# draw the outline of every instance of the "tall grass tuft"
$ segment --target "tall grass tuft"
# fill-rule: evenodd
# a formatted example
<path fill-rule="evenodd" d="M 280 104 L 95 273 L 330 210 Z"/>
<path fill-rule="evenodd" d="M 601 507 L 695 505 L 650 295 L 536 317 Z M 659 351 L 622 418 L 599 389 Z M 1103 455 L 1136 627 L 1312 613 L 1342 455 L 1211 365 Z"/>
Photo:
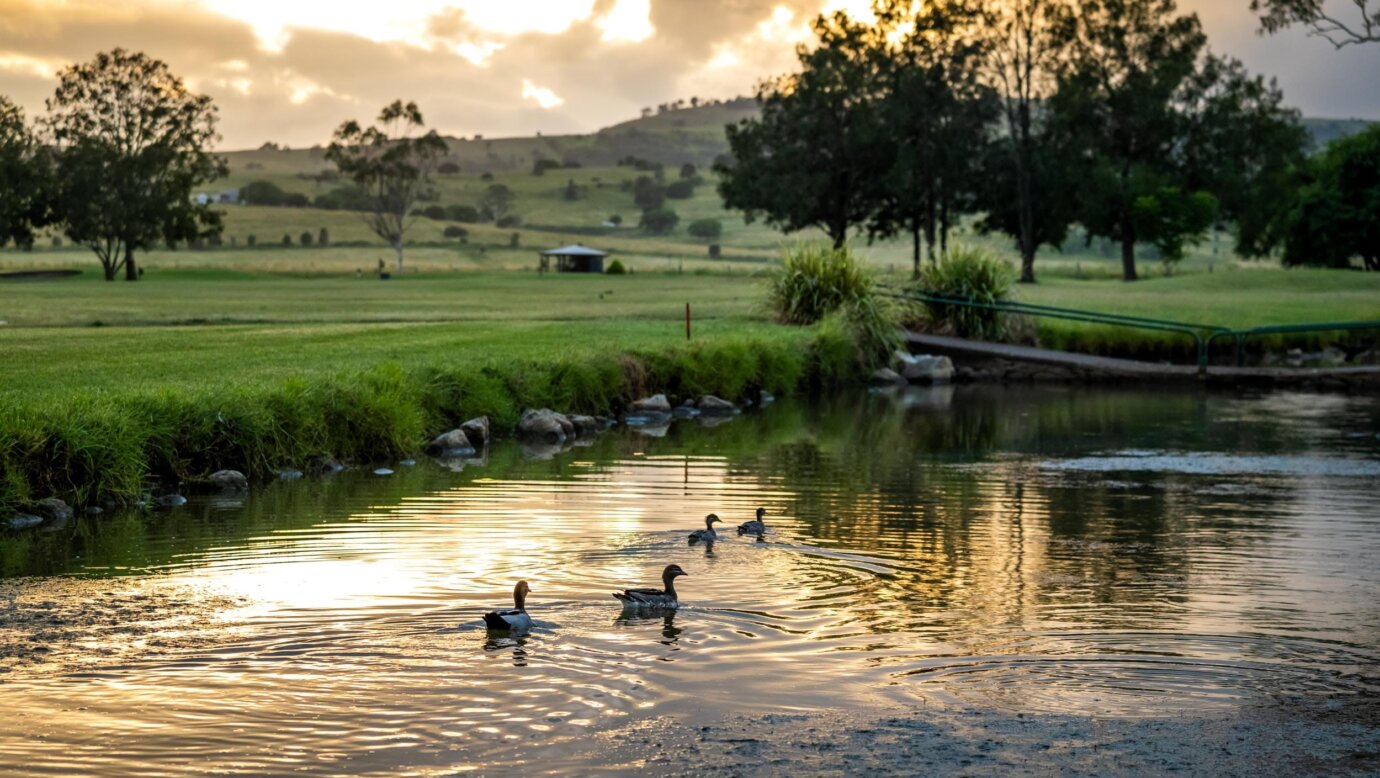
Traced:
<path fill-rule="evenodd" d="M 849 303 L 871 296 L 875 290 L 875 280 L 871 272 L 858 261 L 847 247 L 836 249 L 819 244 L 800 243 L 784 251 L 782 267 L 769 276 L 768 305 L 778 322 L 795 325 L 812 325 Z"/>
<path fill-rule="evenodd" d="M 951 249 L 936 263 L 923 268 L 917 287 L 927 294 L 970 300 L 990 304 L 1006 299 L 1014 282 L 1014 272 L 1010 264 L 986 249 L 962 244 Z M 987 340 L 1004 340 L 1010 332 L 1011 324 L 1008 317 L 993 311 L 928 301 L 924 305 L 925 323 L 930 330 L 963 337 Z"/>

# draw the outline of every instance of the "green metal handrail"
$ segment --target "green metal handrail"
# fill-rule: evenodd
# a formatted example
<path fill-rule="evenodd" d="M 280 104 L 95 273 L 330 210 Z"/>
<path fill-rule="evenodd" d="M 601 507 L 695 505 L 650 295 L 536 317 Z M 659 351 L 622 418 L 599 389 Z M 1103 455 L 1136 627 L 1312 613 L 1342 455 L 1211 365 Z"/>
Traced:
<path fill-rule="evenodd" d="M 1199 375 L 1207 375 L 1211 345 L 1219 338 L 1234 337 L 1236 345 L 1235 361 L 1241 367 L 1244 360 L 1243 344 L 1247 338 L 1260 335 L 1335 331 L 1380 330 L 1380 321 L 1363 321 L 1267 326 L 1238 330 L 1223 326 L 1192 323 L 1064 308 L 1013 301 L 985 302 L 959 297 L 931 294 L 915 290 L 898 291 L 883 286 L 883 295 L 933 304 L 952 305 L 1004 313 L 1018 314 L 1184 334 L 1193 337 L 1197 349 Z"/>
<path fill-rule="evenodd" d="M 931 294 L 914 290 L 901 292 L 886 289 L 883 293 L 893 297 L 937 304 L 946 304 L 1004 313 L 1020 314 L 1060 319 L 1085 323 L 1093 323 L 1183 334 L 1193 338 L 1197 353 L 1200 372 L 1205 371 L 1208 363 L 1208 344 L 1211 336 L 1231 332 L 1228 328 L 1216 326 L 1064 308 L 1011 301 L 988 303 L 965 298 Z"/>
<path fill-rule="evenodd" d="M 1209 336 L 1207 345 L 1210 349 L 1212 341 L 1219 337 L 1232 337 L 1235 341 L 1235 362 L 1238 367 L 1244 366 L 1244 343 L 1249 337 L 1274 334 L 1293 334 L 1313 332 L 1373 330 L 1380 330 L 1380 321 L 1352 321 L 1350 322 L 1339 322 L 1293 325 L 1278 325 L 1257 327 L 1243 330 L 1234 330 L 1227 332 L 1217 332 Z"/>

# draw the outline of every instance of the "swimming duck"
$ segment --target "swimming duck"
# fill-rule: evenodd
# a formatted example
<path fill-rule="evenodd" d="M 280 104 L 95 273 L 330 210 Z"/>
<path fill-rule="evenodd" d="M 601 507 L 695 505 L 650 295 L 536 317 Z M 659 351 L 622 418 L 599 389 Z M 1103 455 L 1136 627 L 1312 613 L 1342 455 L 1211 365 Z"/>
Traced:
<path fill-rule="evenodd" d="M 703 530 L 697 530 L 690 533 L 689 539 L 692 544 L 699 541 L 712 541 L 717 539 L 717 534 L 712 525 L 716 522 L 721 522 L 721 520 L 716 514 L 709 514 L 705 519 L 706 528 Z"/>
<path fill-rule="evenodd" d="M 525 597 L 531 590 L 529 584 L 525 581 L 519 581 L 515 587 L 513 593 L 515 608 L 510 610 L 498 610 L 490 612 L 484 614 L 484 621 L 489 629 L 503 631 L 524 631 L 532 627 L 532 621 L 525 609 Z"/>
<path fill-rule="evenodd" d="M 621 592 L 614 592 L 613 596 L 624 603 L 625 608 L 637 607 L 648 608 L 678 608 L 679 604 L 674 586 L 674 578 L 687 575 L 677 564 L 671 564 L 666 567 L 662 574 L 664 589 L 660 590 L 647 588 L 637 589 L 628 589 Z"/>
<path fill-rule="evenodd" d="M 766 514 L 765 508 L 759 507 L 756 511 L 756 519 L 739 525 L 737 529 L 739 535 L 750 534 L 759 536 L 765 533 L 766 529 L 763 519 Z"/>

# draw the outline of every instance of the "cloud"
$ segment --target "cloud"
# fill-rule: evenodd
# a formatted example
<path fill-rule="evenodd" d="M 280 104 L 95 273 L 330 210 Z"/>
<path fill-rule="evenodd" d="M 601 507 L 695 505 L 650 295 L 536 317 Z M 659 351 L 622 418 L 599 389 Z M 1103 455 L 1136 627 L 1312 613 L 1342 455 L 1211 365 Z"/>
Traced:
<path fill-rule="evenodd" d="M 299 146 L 327 142 L 333 129 L 347 119 L 367 120 L 395 98 L 417 100 L 431 126 L 446 134 L 495 136 L 590 131 L 636 116 L 642 107 L 693 96 L 727 98 L 749 93 L 759 79 L 791 70 L 808 20 L 821 9 L 859 0 L 449 0 L 393 0 L 386 9 L 324 0 L 0 0 L 0 88 L 33 116 L 41 114 L 57 69 L 118 45 L 166 60 L 193 88 L 211 95 L 221 110 L 222 148 L 252 147 L 268 140 Z M 1215 0 L 1185 4 L 1201 6 L 1214 49 L 1242 57 L 1251 69 L 1279 76 L 1289 98 L 1308 114 L 1380 117 L 1380 91 L 1346 75 L 1380 71 L 1380 46 L 1340 52 L 1297 31 L 1261 40 L 1244 2 L 1228 8 Z"/>

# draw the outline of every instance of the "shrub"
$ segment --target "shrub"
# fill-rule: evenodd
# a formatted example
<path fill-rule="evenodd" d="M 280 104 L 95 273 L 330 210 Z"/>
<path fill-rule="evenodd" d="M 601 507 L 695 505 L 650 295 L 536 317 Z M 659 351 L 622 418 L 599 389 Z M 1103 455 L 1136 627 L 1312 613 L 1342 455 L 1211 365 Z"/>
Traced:
<path fill-rule="evenodd" d="M 306 194 L 293 192 L 285 194 L 280 204 L 284 207 L 303 208 L 310 207 L 311 201 Z"/>
<path fill-rule="evenodd" d="M 473 206 L 465 205 L 452 205 L 446 207 L 446 218 L 451 221 L 466 223 L 476 223 L 481 220 L 479 210 Z"/>
<path fill-rule="evenodd" d="M 494 176 L 491 172 L 487 172 L 482 173 L 480 177 L 481 181 L 490 182 L 494 180 Z"/>
<path fill-rule="evenodd" d="M 777 320 L 785 324 L 808 325 L 815 323 L 849 303 L 863 299 L 873 294 L 875 283 L 873 276 L 854 256 L 848 248 L 837 249 L 817 244 L 799 244 L 784 251 L 782 268 L 771 274 L 768 291 L 768 303 Z"/>
<path fill-rule="evenodd" d="M 697 167 L 692 163 L 687 162 L 682 165 L 680 171 L 679 175 L 681 179 L 685 179 L 692 180 L 697 178 Z"/>
<path fill-rule="evenodd" d="M 513 232 L 510 237 L 510 241 L 509 244 L 511 248 L 520 248 L 520 233 L 516 232 Z"/>
<path fill-rule="evenodd" d="M 502 228 L 509 228 L 519 226 L 522 222 L 521 217 L 515 214 L 511 214 L 503 217 L 497 220 L 496 226 Z"/>
<path fill-rule="evenodd" d="M 623 222 L 623 218 L 620 214 L 615 214 L 609 217 L 608 221 L 616 226 L 620 226 Z"/>
<path fill-rule="evenodd" d="M 251 248 L 255 247 L 257 243 L 257 238 L 255 234 L 249 234 L 246 238 L 246 245 Z"/>
<path fill-rule="evenodd" d="M 292 239 L 290 234 L 284 234 L 281 242 L 283 246 L 292 246 Z M 193 247 L 196 248 L 195 244 Z"/>
<path fill-rule="evenodd" d="M 552 159 L 536 159 L 533 164 L 533 174 L 537 176 L 543 176 L 548 170 L 559 169 L 562 163 Z"/>
<path fill-rule="evenodd" d="M 634 183 L 632 187 L 634 203 L 643 210 L 649 210 L 662 207 L 666 198 L 666 191 L 648 176 L 640 176 Z"/>
<path fill-rule="evenodd" d="M 437 166 L 437 172 L 442 175 L 455 175 L 461 172 L 460 166 L 456 163 L 451 161 L 446 161 Z"/>
<path fill-rule="evenodd" d="M 457 225 L 448 225 L 443 231 L 443 236 L 447 238 L 454 238 L 463 239 L 467 237 L 469 233 L 465 228 Z"/>
<path fill-rule="evenodd" d="M 679 222 L 679 217 L 674 210 L 668 208 L 660 207 L 644 211 L 638 226 L 647 232 L 654 234 L 666 234 L 672 232 Z"/>
<path fill-rule="evenodd" d="M 440 205 L 430 205 L 421 210 L 423 215 L 430 219 L 437 220 L 445 220 L 447 216 L 446 209 Z"/>
<path fill-rule="evenodd" d="M 310 247 L 314 241 L 314 237 L 310 231 L 304 231 L 299 238 L 300 245 L 304 247 Z"/>
<path fill-rule="evenodd" d="M 52 246 L 55 248 L 61 248 L 63 244 L 61 236 L 54 236 L 52 239 Z"/>
<path fill-rule="evenodd" d="M 709 245 L 708 250 L 709 257 L 713 259 L 718 259 L 722 257 L 722 252 L 720 244 L 715 243 Z"/>
<path fill-rule="evenodd" d="M 692 181 L 683 179 L 674 182 L 667 187 L 665 191 L 667 197 L 671 199 L 686 200 L 694 196 L 695 186 Z"/>
<path fill-rule="evenodd" d="M 936 263 L 923 268 L 917 287 L 927 294 L 964 299 L 990 304 L 1005 299 L 1009 294 L 1013 280 L 1013 271 L 1008 263 L 985 249 L 969 246 L 955 246 Z M 925 314 L 929 328 L 963 337 L 997 340 L 1008 335 L 1008 321 L 996 312 L 939 303 L 925 303 Z"/>
<path fill-rule="evenodd" d="M 287 193 L 274 183 L 266 181 L 253 181 L 243 186 L 240 190 L 240 201 L 250 205 L 269 206 L 281 206 Z"/>
<path fill-rule="evenodd" d="M 623 263 L 619 259 L 614 259 L 606 268 L 605 273 L 611 275 L 621 275 L 626 274 L 627 270 Z"/>
<path fill-rule="evenodd" d="M 578 186 L 574 180 L 570 179 L 563 192 L 563 198 L 567 201 L 574 201 L 579 199 L 580 195 L 580 191 Z"/>
<path fill-rule="evenodd" d="M 324 247 L 329 245 L 329 233 L 326 227 L 322 227 L 319 231 L 317 242 L 320 246 Z"/>
<path fill-rule="evenodd" d="M 695 221 L 690 224 L 687 231 L 692 236 L 712 241 L 718 239 L 722 234 L 722 224 L 718 219 L 700 219 Z"/>

